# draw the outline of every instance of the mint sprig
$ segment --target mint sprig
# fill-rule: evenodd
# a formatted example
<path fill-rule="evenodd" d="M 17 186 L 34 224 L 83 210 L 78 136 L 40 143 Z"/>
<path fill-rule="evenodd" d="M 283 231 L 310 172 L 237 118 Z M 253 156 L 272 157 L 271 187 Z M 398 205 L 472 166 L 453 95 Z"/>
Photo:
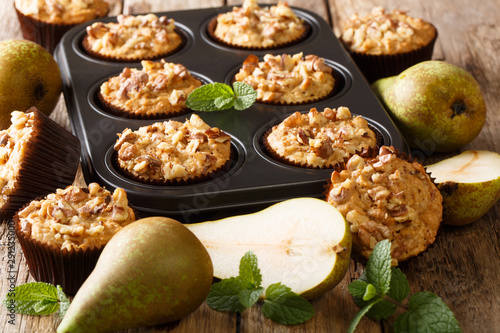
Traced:
<path fill-rule="evenodd" d="M 253 87 L 243 82 L 235 81 L 232 89 L 229 85 L 218 82 L 204 85 L 193 90 L 188 96 L 186 102 L 186 106 L 191 109 L 197 111 L 215 111 L 233 108 L 237 110 L 243 110 L 249 108 L 255 101 L 257 97 L 257 93 Z"/>
<path fill-rule="evenodd" d="M 17 286 L 7 294 L 3 302 L 9 311 L 13 309 L 15 313 L 31 315 L 49 315 L 58 311 L 61 319 L 63 318 L 70 303 L 70 302 L 60 286 L 55 286 L 47 283 L 39 282 L 32 282 Z"/>
<path fill-rule="evenodd" d="M 220 311 L 242 312 L 256 303 L 264 291 L 264 289 L 261 285 L 262 279 L 256 256 L 251 250 L 244 255 L 240 261 L 238 276 L 222 280 L 212 286 L 207 297 L 207 302 L 208 306 L 215 310 Z M 263 303 L 262 310 L 265 317 L 278 323 L 288 325 L 302 323 L 310 319 L 314 314 L 314 309 L 308 301 L 281 283 L 276 283 L 268 286 L 265 292 L 265 299 Z"/>
<path fill-rule="evenodd" d="M 403 303 L 410 293 L 408 280 L 401 270 L 390 265 L 391 259 L 390 251 L 391 243 L 387 240 L 383 240 L 376 245 L 368 260 L 365 271 L 360 278 L 349 284 L 348 289 L 360 309 L 348 329 L 349 333 L 354 332 L 361 318 L 365 316 L 378 320 L 387 318 L 396 312 L 399 306 L 407 311 L 398 316 L 394 324 L 394 332 L 446 332 L 450 333 L 461 332 L 460 326 L 449 307 L 437 295 L 426 291 L 416 293 L 410 296 L 408 304 Z"/>

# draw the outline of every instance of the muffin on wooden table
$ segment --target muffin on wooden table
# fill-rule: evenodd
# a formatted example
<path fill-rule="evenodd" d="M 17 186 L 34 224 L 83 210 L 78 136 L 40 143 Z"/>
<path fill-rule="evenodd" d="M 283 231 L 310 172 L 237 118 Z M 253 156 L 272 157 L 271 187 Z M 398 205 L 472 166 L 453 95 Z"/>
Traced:
<path fill-rule="evenodd" d="M 109 10 L 109 5 L 106 1 L 100 0 L 15 0 L 14 4 L 20 24 L 22 32 L 24 38 L 35 42 L 43 46 L 52 53 L 65 32 L 82 23 L 106 16 Z"/>
<path fill-rule="evenodd" d="M 95 22 L 86 28 L 86 34 L 82 42 L 85 49 L 88 54 L 94 57 L 112 61 L 136 61 L 156 59 L 170 55 L 181 47 L 183 43 L 183 38 L 175 30 L 175 21 L 167 16 L 160 16 L 150 13 L 151 14 L 133 16 L 121 14 L 117 16 L 117 22 Z"/>
<path fill-rule="evenodd" d="M 343 32 L 340 39 L 369 82 L 372 82 L 380 78 L 397 75 L 407 68 L 417 63 L 431 59 L 435 42 L 437 38 L 437 29 L 430 23 L 420 18 L 413 18 L 404 11 L 395 9 L 388 13 L 383 7 L 376 7 L 366 17 L 355 14 L 345 22 Z"/>
<path fill-rule="evenodd" d="M 92 271 L 103 248 L 115 233 L 125 226 L 136 220 L 135 213 L 128 203 L 127 195 L 123 189 L 117 188 L 112 193 L 96 183 L 90 183 L 86 189 L 71 185 L 63 189 L 59 189 L 43 198 L 34 200 L 18 211 L 14 217 L 17 236 L 19 240 L 31 274 L 36 280 L 62 286 L 64 292 L 74 295 L 81 285 Z"/>
<path fill-rule="evenodd" d="M 188 109 L 185 103 L 188 95 L 196 88 L 202 85 L 202 81 L 194 77 L 182 64 L 168 63 L 163 59 L 158 62 L 146 60 L 141 62 L 142 69 L 125 67 L 120 75 L 112 77 L 102 84 L 98 93 L 98 97 L 103 107 L 111 113 L 128 118 L 145 119 L 156 119 L 160 117 L 171 117 L 185 113 Z"/>
<path fill-rule="evenodd" d="M 292 55 L 287 54 L 277 55 L 267 54 L 263 57 L 263 61 L 259 61 L 258 57 L 254 55 L 249 55 L 244 62 L 240 70 L 234 77 L 235 81 L 240 81 L 251 85 L 257 92 L 257 101 L 270 104 L 283 105 L 292 105 L 310 103 L 329 97 L 333 93 L 335 85 L 335 79 L 332 73 L 333 69 L 325 63 L 324 59 L 315 55 L 307 55 L 304 57 L 302 52 Z"/>
<path fill-rule="evenodd" d="M 351 156 L 344 169 L 332 172 L 331 180 L 326 193 L 327 201 L 339 210 L 349 223 L 353 238 L 353 250 L 362 256 L 368 258 L 376 244 L 381 240 L 388 239 L 391 243 L 392 264 L 395 265 L 426 250 L 435 240 L 442 218 L 442 196 L 432 181 L 422 165 L 416 162 L 411 162 L 404 158 L 392 147 L 382 146 L 378 156 L 364 158 L 358 155 Z"/>

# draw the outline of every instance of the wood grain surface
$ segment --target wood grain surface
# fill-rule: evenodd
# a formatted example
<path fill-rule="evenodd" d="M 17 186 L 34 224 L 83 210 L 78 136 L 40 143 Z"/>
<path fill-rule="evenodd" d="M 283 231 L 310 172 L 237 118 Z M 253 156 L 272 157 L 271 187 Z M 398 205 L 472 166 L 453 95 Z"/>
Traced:
<path fill-rule="evenodd" d="M 434 52 L 434 58 L 452 63 L 469 71 L 479 82 L 486 101 L 488 111 L 486 124 L 480 134 L 462 150 L 474 149 L 500 152 L 500 4 L 498 0 L 422 0 L 418 1 L 410 0 L 288 0 L 290 5 L 314 11 L 328 22 L 338 37 L 343 21 L 356 12 L 366 14 L 375 6 L 408 10 L 410 15 L 423 18 L 433 23 L 440 33 Z M 427 290 L 438 294 L 455 314 L 464 332 L 500 332 L 500 206 L 498 202 L 481 220 L 464 227 L 442 226 L 434 244 L 424 253 L 401 264 L 400 268 L 408 277 L 412 293 Z M 343 281 L 334 290 L 312 301 L 316 314 L 309 322 L 294 326 L 282 326 L 265 319 L 261 313 L 261 306 L 257 305 L 239 315 L 213 311 L 205 303 L 195 312 L 178 322 L 160 327 L 151 327 L 126 331 L 128 332 L 345 332 L 358 310 L 347 290 L 348 283 L 360 276 L 364 268 L 363 264 L 351 260 L 349 270 Z M 243 1 L 193 0 L 111 0 L 112 8 L 109 15 L 114 16 L 120 13 L 130 14 L 233 5 L 240 5 Z M 8 267 L 8 242 L 10 221 L 4 221 L 0 226 L 0 298 L 4 298 L 11 284 L 18 285 L 35 280 L 30 276 L 19 243 L 15 244 L 15 270 Z M 9 318 L 6 309 L 2 306 L 0 312 L 0 332 L 54 332 L 59 322 L 58 315 L 36 317 L 16 314 L 14 326 L 8 323 Z M 3 0 L 0 9 L 0 40 L 12 38 L 22 38 L 12 2 Z M 383 321 L 362 320 L 356 332 L 391 332 L 395 316 Z M 70 126 L 63 98 L 50 116 L 69 130 Z M 434 162 L 455 154 L 422 155 L 424 164 Z M 76 184 L 85 185 L 80 172 L 75 179 Z"/>

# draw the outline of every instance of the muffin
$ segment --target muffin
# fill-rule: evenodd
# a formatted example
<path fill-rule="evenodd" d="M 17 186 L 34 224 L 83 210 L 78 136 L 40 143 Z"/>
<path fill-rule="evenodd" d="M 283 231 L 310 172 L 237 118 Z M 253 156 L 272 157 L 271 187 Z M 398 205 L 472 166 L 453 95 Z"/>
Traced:
<path fill-rule="evenodd" d="M 43 198 L 32 201 L 17 212 L 14 218 L 16 234 L 19 240 L 31 274 L 36 280 L 62 286 L 63 290 L 69 294 L 75 294 L 81 285 L 92 271 L 102 250 L 114 234 L 122 228 L 136 220 L 134 211 L 128 204 L 127 196 L 124 190 L 120 188 L 115 189 L 112 193 L 96 183 L 90 183 L 87 189 L 71 185 L 63 189 L 59 189 Z"/>
<path fill-rule="evenodd" d="M 205 180 L 228 165 L 231 160 L 231 149 L 230 136 L 219 129 L 208 125 L 197 115 L 193 114 L 190 118 L 183 123 L 171 120 L 142 127 L 135 131 L 126 129 L 118 135 L 118 139 L 114 146 L 116 153 L 116 160 L 118 169 L 129 178 L 141 182 L 158 185 L 179 185 Z"/>
<path fill-rule="evenodd" d="M 363 17 L 356 14 L 346 21 L 341 38 L 342 42 L 369 82 L 372 82 L 379 78 L 397 75 L 407 68 L 417 63 L 431 59 L 434 45 L 437 38 L 437 29 L 430 23 L 421 19 L 408 16 L 406 11 L 396 10 L 387 13 L 383 7 L 375 7 L 371 13 Z"/>
<path fill-rule="evenodd" d="M 318 112 L 316 108 L 312 108 L 307 114 L 296 112 L 266 133 L 264 139 L 264 145 L 269 153 L 277 160 L 292 165 L 310 168 L 331 168 L 339 165 L 355 153 L 377 148 L 377 135 L 370 129 L 366 120 L 359 116 L 353 117 L 348 107 L 340 107 L 336 109 L 326 108 L 322 112 Z"/>
<path fill-rule="evenodd" d="M 218 42 L 234 47 L 253 49 L 268 49 L 282 47 L 301 40 L 306 37 L 309 30 L 309 25 L 295 14 L 286 2 L 279 2 L 277 5 L 269 7 L 260 7 L 255 0 L 245 0 L 242 7 L 233 7 L 232 11 L 220 14 L 211 23 L 208 28 L 210 35 Z"/>
<path fill-rule="evenodd" d="M 46 48 L 52 54 L 56 46 L 65 32 L 78 25 L 85 22 L 106 16 L 109 10 L 109 5 L 106 1 L 100 0 L 15 0 L 14 4 L 24 38 L 35 42 Z"/>
<path fill-rule="evenodd" d="M 266 54 L 261 62 L 256 55 L 249 55 L 244 62 L 240 70 L 234 77 L 235 81 L 240 81 L 251 85 L 257 92 L 257 101 L 265 103 L 283 105 L 301 104 L 313 102 L 328 97 L 334 92 L 335 80 L 332 74 L 332 68 L 325 63 L 324 59 L 314 55 L 307 55 L 303 58 L 303 52 L 292 55 L 285 54 L 279 55 Z"/>
<path fill-rule="evenodd" d="M 86 28 L 86 34 L 82 43 L 87 53 L 94 57 L 114 61 L 131 61 L 150 60 L 164 57 L 171 54 L 180 48 L 183 43 L 183 38 L 174 30 L 176 29 L 174 20 L 165 16 L 158 17 L 154 14 L 140 15 L 135 16 L 122 14 L 117 16 L 117 23 L 112 22 L 106 23 L 100 22 L 96 22 Z"/>
<path fill-rule="evenodd" d="M 153 119 L 161 117 L 171 117 L 185 113 L 188 109 L 185 103 L 188 95 L 196 88 L 202 85 L 202 81 L 196 78 L 181 64 L 168 63 L 162 59 L 158 62 L 146 60 L 141 62 L 142 69 L 125 67 L 119 75 L 110 78 L 100 86 L 98 97 L 104 109 L 114 114 L 129 118 L 142 119 Z"/>
<path fill-rule="evenodd" d="M 12 112 L 11 123 L 9 128 L 0 131 L 0 218 L 5 219 L 10 218 L 21 207 L 34 198 L 47 194 L 60 187 L 65 187 L 73 183 L 78 168 L 80 153 L 80 140 L 63 128 L 40 111 L 34 107 L 26 112 L 16 111 Z"/>
<path fill-rule="evenodd" d="M 399 155 L 393 147 L 382 146 L 377 157 L 362 157 L 356 154 L 349 159 L 344 169 L 339 171 L 334 171 L 331 176 L 331 183 L 326 191 L 327 201 L 339 210 L 349 223 L 353 238 L 353 250 L 363 257 L 368 258 L 376 244 L 381 240 L 388 239 L 391 243 L 392 264 L 395 265 L 426 250 L 434 241 L 442 219 L 442 196 L 422 165 L 416 162 L 411 162 Z"/>

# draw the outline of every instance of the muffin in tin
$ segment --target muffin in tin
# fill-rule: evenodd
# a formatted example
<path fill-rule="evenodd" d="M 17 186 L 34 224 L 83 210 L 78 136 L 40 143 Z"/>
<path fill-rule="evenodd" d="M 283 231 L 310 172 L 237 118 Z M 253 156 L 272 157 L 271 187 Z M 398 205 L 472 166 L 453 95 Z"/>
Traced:
<path fill-rule="evenodd" d="M 348 107 L 340 107 L 336 109 L 326 108 L 320 113 L 314 107 L 307 113 L 296 112 L 268 131 L 263 138 L 266 149 L 274 159 L 291 165 L 308 168 L 332 168 L 340 165 L 355 153 L 377 148 L 377 135 L 369 128 L 367 120 L 359 116 L 353 117 Z"/>
<path fill-rule="evenodd" d="M 0 131 L 0 215 L 1 219 L 10 218 L 21 207 L 34 198 L 51 192 L 60 187 L 65 187 L 73 183 L 78 168 L 80 153 L 80 143 L 79 139 L 34 107 L 26 112 L 18 111 L 12 112 L 10 128 Z"/>
<path fill-rule="evenodd" d="M 409 16 L 406 11 L 396 10 L 388 12 L 382 7 L 375 7 L 370 14 L 363 16 L 356 14 L 346 21 L 340 39 L 369 82 L 373 82 L 377 79 L 399 74 L 405 69 L 419 62 L 431 59 L 435 42 L 437 38 L 437 29 L 430 23 L 422 19 Z"/>
<path fill-rule="evenodd" d="M 421 164 L 409 160 L 392 147 L 382 146 L 377 156 L 369 156 L 363 157 L 357 154 L 352 156 L 343 168 L 333 172 L 326 193 L 326 200 L 340 211 L 349 223 L 353 238 L 353 250 L 363 257 L 368 258 L 376 244 L 381 240 L 388 239 L 391 243 L 392 264 L 395 265 L 426 250 L 435 240 L 442 218 L 442 197 L 439 191 Z"/>
<path fill-rule="evenodd" d="M 134 210 L 129 206 L 127 196 L 124 190 L 120 188 L 115 189 L 112 193 L 96 183 L 90 183 L 87 189 L 71 185 L 63 189 L 59 189 L 42 198 L 34 200 L 18 211 L 14 217 L 16 233 L 27 261 L 30 272 L 36 280 L 63 286 L 64 291 L 70 294 L 74 294 L 92 271 L 102 250 L 114 234 L 122 228 L 136 220 Z"/>
<path fill-rule="evenodd" d="M 85 51 L 90 55 L 94 57 L 112 61 L 132 61 L 151 60 L 167 56 L 181 48 L 184 42 L 183 38 L 176 30 L 175 21 L 164 15 L 159 17 L 151 13 L 144 15 L 125 15 L 121 14 L 117 16 L 117 22 L 95 22 L 91 25 L 86 27 L 86 34 L 82 41 Z"/>
<path fill-rule="evenodd" d="M 277 55 L 267 54 L 263 57 L 263 61 L 259 61 L 258 57 L 252 54 L 245 59 L 242 66 L 234 78 L 234 80 L 246 83 L 252 86 L 257 92 L 257 102 L 280 105 L 294 105 L 314 102 L 329 97 L 333 94 L 335 85 L 335 79 L 332 73 L 333 69 L 325 63 L 324 59 L 315 55 L 307 55 L 304 57 L 302 52 L 292 55 L 287 54 Z"/>
<path fill-rule="evenodd" d="M 109 5 L 106 1 L 100 0 L 74 0 L 70 1 L 60 0 L 15 0 L 14 5 L 20 24 L 22 32 L 24 38 L 35 42 L 41 45 L 52 53 L 65 32 L 82 23 L 106 16 L 109 10 Z"/>
<path fill-rule="evenodd" d="M 220 14 L 209 24 L 208 31 L 211 37 L 220 43 L 233 47 L 251 49 L 268 49 L 286 46 L 304 39 L 307 35 L 310 29 L 309 25 L 302 19 L 296 15 L 286 2 L 280 2 L 276 5 L 268 7 L 260 7 L 256 0 L 245 0 L 241 7 L 233 7 L 232 11 Z"/>
<path fill-rule="evenodd" d="M 126 129 L 118 135 L 118 139 L 114 146 L 116 153 L 116 163 L 119 170 L 130 179 L 149 184 L 160 185 L 181 185 L 203 181 L 208 179 L 231 164 L 231 137 L 218 128 L 209 126 L 197 114 L 193 114 L 184 123 L 172 120 L 156 123 L 141 127 L 137 130 Z"/>
<path fill-rule="evenodd" d="M 119 75 L 110 78 L 101 85 L 98 94 L 98 98 L 104 109 L 114 114 L 128 118 L 143 119 L 156 119 L 160 117 L 179 115 L 188 111 L 186 104 L 187 97 L 193 90 L 202 85 L 202 81 L 193 76 L 183 64 L 169 63 L 162 59 L 156 62 L 148 60 L 141 61 L 142 69 L 125 67 Z"/>

